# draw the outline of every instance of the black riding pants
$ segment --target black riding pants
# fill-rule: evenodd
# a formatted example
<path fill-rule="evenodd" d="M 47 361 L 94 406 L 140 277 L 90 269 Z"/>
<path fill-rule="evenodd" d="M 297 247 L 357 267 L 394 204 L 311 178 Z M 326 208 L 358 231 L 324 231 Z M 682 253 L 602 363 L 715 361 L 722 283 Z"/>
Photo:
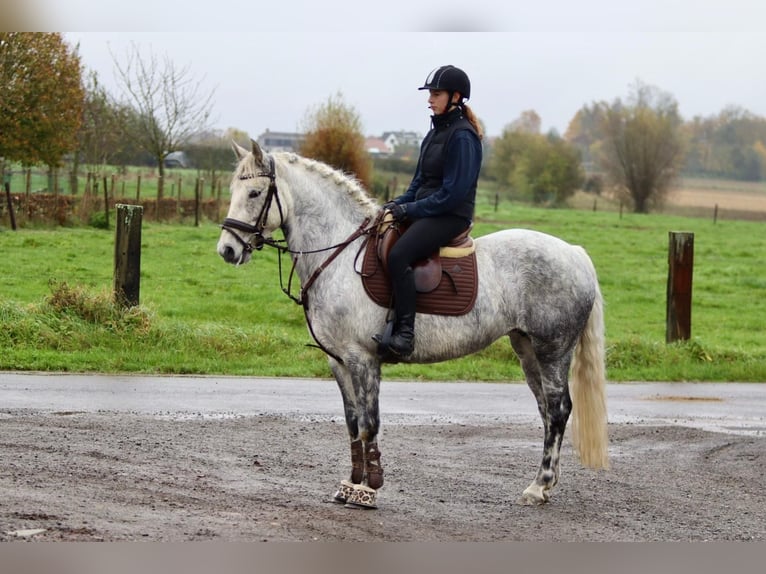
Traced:
<path fill-rule="evenodd" d="M 408 316 L 414 317 L 416 300 L 416 294 L 414 276 L 411 265 L 420 260 L 427 258 L 462 232 L 468 227 L 469 223 L 462 217 L 454 215 L 442 215 L 414 220 L 410 226 L 392 248 L 389 254 L 388 267 L 393 290 L 394 302 L 397 318 Z"/>

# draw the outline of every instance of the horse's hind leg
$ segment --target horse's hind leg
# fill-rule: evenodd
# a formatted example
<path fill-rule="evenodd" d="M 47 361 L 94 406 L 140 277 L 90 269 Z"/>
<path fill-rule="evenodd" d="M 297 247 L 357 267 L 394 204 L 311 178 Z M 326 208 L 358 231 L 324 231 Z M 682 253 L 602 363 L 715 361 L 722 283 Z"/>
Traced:
<path fill-rule="evenodd" d="M 379 416 L 378 397 L 380 378 L 380 366 L 376 361 L 354 363 L 350 366 L 342 365 L 331 359 L 330 364 L 342 394 L 347 427 L 350 439 L 351 457 L 351 474 L 348 480 L 343 480 L 333 498 L 334 501 L 360 507 L 375 508 L 376 490 L 383 486 L 383 471 L 380 461 L 380 453 L 377 443 L 377 437 L 379 430 Z"/>
<path fill-rule="evenodd" d="M 537 401 L 544 428 L 543 458 L 535 479 L 524 491 L 519 502 L 523 504 L 542 504 L 549 500 L 552 489 L 558 482 L 560 470 L 559 466 L 560 450 L 566 426 L 572 406 L 568 388 L 568 372 L 571 360 L 571 352 L 555 360 L 540 361 L 540 353 L 535 353 L 530 340 L 524 334 L 512 333 L 510 338 L 514 349 L 520 358 L 527 382 Z"/>

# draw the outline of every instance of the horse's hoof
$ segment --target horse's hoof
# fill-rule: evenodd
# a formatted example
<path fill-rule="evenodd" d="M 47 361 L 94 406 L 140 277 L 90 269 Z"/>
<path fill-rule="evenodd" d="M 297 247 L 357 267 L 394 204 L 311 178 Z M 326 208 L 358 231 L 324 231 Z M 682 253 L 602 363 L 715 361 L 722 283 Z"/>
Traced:
<path fill-rule="evenodd" d="M 543 505 L 548 501 L 522 495 L 517 501 L 517 504 L 525 506 L 541 506 Z"/>
<path fill-rule="evenodd" d="M 351 494 L 347 499 L 345 504 L 346 508 L 377 509 L 376 500 L 376 490 L 364 485 L 358 484 L 360 485 L 353 485 L 353 490 Z"/>
<path fill-rule="evenodd" d="M 517 501 L 520 505 L 542 505 L 549 501 L 550 495 L 547 490 L 534 483 L 533 483 L 523 491 L 521 498 Z"/>
<path fill-rule="evenodd" d="M 354 484 L 347 480 L 342 480 L 340 485 L 333 498 L 333 502 L 340 504 L 345 504 L 349 498 L 353 494 L 354 488 Z"/>

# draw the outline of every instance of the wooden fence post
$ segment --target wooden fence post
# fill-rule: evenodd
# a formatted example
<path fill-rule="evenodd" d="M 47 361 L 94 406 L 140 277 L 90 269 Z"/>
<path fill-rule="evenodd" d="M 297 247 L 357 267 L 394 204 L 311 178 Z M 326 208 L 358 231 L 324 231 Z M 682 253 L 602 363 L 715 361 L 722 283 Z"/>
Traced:
<path fill-rule="evenodd" d="M 27 211 L 27 219 L 30 220 L 32 219 L 32 213 L 31 190 L 31 168 L 27 168 L 25 175 L 25 192 Z"/>
<path fill-rule="evenodd" d="M 5 192 L 9 213 L 11 225 L 12 230 L 16 231 L 17 229 L 13 204 L 10 191 L 10 178 L 6 178 L 3 174 L 3 185 Z"/>
<path fill-rule="evenodd" d="M 669 267 L 667 287 L 666 336 L 666 342 L 670 343 L 679 340 L 687 340 L 691 338 L 691 314 L 694 234 L 685 232 L 669 232 Z"/>
<path fill-rule="evenodd" d="M 222 184 L 220 176 L 216 183 L 217 188 L 216 205 L 216 218 L 217 220 L 220 216 L 221 204 Z"/>
<path fill-rule="evenodd" d="M 202 192 L 204 184 L 204 179 L 197 178 L 195 188 L 195 227 L 199 227 L 200 218 L 201 200 Z"/>
<path fill-rule="evenodd" d="M 103 189 L 105 208 L 104 206 L 105 221 L 106 229 L 109 229 L 109 198 L 107 180 L 106 176 L 104 174 L 103 179 L 103 183 L 104 189 Z"/>
<path fill-rule="evenodd" d="M 115 249 L 114 285 L 113 289 L 115 301 L 123 308 L 139 305 L 140 277 L 141 236 L 142 216 L 143 209 L 141 206 L 116 204 L 117 215 Z"/>

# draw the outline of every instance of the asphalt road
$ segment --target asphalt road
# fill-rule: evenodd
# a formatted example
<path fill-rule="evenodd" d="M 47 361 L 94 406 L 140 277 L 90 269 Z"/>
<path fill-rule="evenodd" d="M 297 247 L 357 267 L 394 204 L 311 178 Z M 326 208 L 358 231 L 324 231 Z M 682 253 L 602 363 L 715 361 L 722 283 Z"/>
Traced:
<path fill-rule="evenodd" d="M 194 417 L 213 418 L 256 414 L 285 415 L 316 420 L 337 419 L 342 416 L 341 397 L 333 380 L 206 376 L 145 376 L 21 373 L 0 372 L 0 409 L 26 409 L 50 411 L 98 412 L 103 411 L 151 414 L 176 418 Z M 766 436 L 766 383 L 662 383 L 609 383 L 607 390 L 609 422 L 654 425 L 675 425 L 741 435 Z M 526 385 L 464 382 L 403 382 L 383 381 L 381 393 L 382 424 L 464 423 L 469 424 L 525 423 L 538 421 L 535 401 Z"/>

